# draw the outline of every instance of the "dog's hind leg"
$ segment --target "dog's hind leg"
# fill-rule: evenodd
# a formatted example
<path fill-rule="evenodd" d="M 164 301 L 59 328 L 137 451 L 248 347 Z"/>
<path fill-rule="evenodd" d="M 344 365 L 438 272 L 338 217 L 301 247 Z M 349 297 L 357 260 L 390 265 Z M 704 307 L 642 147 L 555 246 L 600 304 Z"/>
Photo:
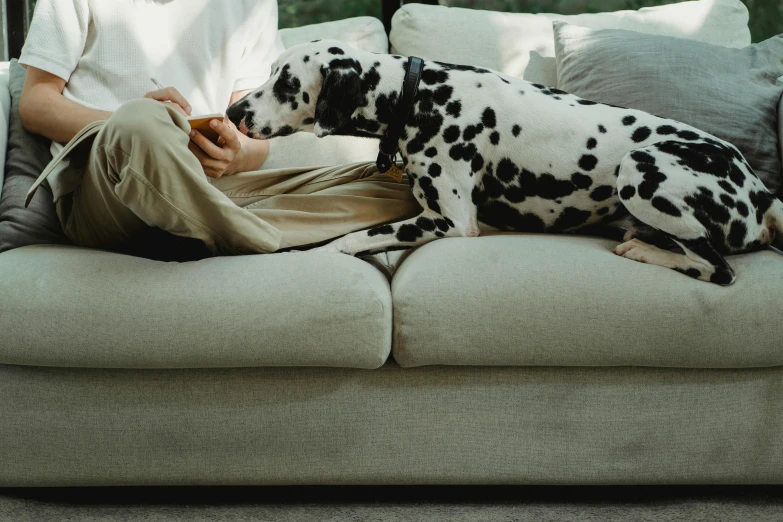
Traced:
<path fill-rule="evenodd" d="M 709 220 L 709 228 L 703 224 L 705 211 L 700 208 L 694 194 L 702 192 L 693 175 L 660 153 L 655 144 L 643 149 L 632 151 L 623 158 L 618 176 L 618 193 L 623 204 L 632 215 L 644 223 L 666 234 L 683 249 L 684 254 L 675 253 L 649 244 L 639 239 L 632 239 L 623 243 L 614 249 L 615 254 L 632 260 L 671 268 L 694 278 L 722 285 L 732 284 L 736 278 L 733 270 L 717 249 L 723 249 L 724 234 L 716 224 Z M 715 219 L 724 219 L 716 214 Z M 714 237 L 720 232 L 721 238 Z"/>

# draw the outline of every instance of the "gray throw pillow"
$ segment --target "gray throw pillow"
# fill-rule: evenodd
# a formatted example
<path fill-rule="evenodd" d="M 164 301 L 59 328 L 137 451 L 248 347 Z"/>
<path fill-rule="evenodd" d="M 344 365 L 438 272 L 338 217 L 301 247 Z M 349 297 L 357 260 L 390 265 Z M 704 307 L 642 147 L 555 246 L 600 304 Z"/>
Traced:
<path fill-rule="evenodd" d="M 25 69 L 14 59 L 10 62 L 9 81 L 9 88 L 11 96 L 11 103 L 5 176 L 0 204 L 0 252 L 32 244 L 66 244 L 70 243 L 64 234 L 55 210 L 51 192 L 45 184 L 39 189 L 28 208 L 23 207 L 28 190 L 52 158 L 50 151 L 51 141 L 43 137 L 29 133 L 23 128 L 18 111 L 20 97 L 26 74 Z"/>
<path fill-rule="evenodd" d="M 589 29 L 555 21 L 554 25 L 558 88 L 589 100 L 637 109 L 685 123 L 710 133 L 735 145 L 743 154 L 768 189 L 778 191 L 783 184 L 777 134 L 777 107 L 783 93 L 783 83 L 777 80 L 783 73 L 783 34 L 740 49 L 728 48 L 685 39 L 612 29 Z"/>

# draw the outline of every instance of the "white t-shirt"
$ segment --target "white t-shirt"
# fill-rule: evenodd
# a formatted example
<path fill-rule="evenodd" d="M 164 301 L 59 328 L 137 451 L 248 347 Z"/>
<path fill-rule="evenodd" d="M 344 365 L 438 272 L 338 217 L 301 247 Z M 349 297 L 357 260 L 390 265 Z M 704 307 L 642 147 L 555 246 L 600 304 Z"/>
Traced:
<path fill-rule="evenodd" d="M 224 112 L 233 92 L 255 88 L 268 79 L 272 63 L 284 49 L 277 31 L 277 0 L 38 0 L 19 63 L 44 70 L 66 80 L 63 96 L 90 108 L 113 111 L 126 101 L 142 97 L 146 92 L 157 89 L 149 77 L 154 76 L 162 85 L 175 87 L 191 104 L 193 115 Z M 53 144 L 53 155 L 63 147 Z"/>

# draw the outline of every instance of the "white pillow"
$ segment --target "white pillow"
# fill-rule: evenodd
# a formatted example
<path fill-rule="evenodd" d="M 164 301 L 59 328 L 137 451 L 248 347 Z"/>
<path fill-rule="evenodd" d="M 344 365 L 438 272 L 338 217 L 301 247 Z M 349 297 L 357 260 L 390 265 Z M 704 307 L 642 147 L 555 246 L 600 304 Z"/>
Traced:
<path fill-rule="evenodd" d="M 339 136 L 329 136 L 317 139 L 313 133 L 300 132 L 290 136 L 270 139 L 270 155 L 262 169 L 296 168 L 346 164 L 363 161 L 374 161 L 378 153 L 378 141 L 373 139 Z M 286 48 L 317 39 L 337 39 L 359 49 L 379 53 L 388 53 L 388 41 L 383 24 L 378 19 L 371 17 L 357 17 L 338 21 L 280 30 L 280 36 Z"/>
<path fill-rule="evenodd" d="M 416 4 L 406 4 L 393 17 L 390 37 L 393 53 L 420 57 L 453 63 L 487 67 L 530 81 L 556 87 L 556 67 L 552 21 L 561 20 L 574 25 L 596 29 L 623 29 L 652 34 L 680 37 L 728 47 L 745 47 L 751 43 L 748 21 L 748 10 L 740 0 L 700 0 L 647 8 L 606 13 L 572 15 L 507 13 Z"/>

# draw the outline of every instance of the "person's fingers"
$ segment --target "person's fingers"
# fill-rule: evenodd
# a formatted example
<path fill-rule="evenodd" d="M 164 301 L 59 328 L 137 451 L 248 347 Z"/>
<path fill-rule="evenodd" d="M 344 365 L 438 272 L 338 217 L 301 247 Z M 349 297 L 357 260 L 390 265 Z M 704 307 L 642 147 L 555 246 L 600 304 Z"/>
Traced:
<path fill-rule="evenodd" d="M 188 149 L 194 154 L 201 164 L 206 175 L 215 178 L 221 178 L 224 169 L 218 162 L 208 156 L 193 142 L 188 142 Z"/>
<path fill-rule="evenodd" d="M 191 115 L 192 108 L 186 99 L 173 87 L 166 87 L 168 88 L 151 91 L 145 94 L 145 97 L 151 98 L 163 102 L 170 102 L 180 107 L 185 115 Z"/>
<path fill-rule="evenodd" d="M 213 143 L 197 130 L 196 129 L 192 129 L 189 135 L 192 141 L 208 155 L 214 159 L 227 161 L 231 158 L 228 157 L 226 150 Z"/>
<path fill-rule="evenodd" d="M 241 148 L 241 144 L 235 131 L 225 123 L 218 120 L 211 120 L 210 125 L 219 135 L 224 140 L 224 146 L 236 152 Z"/>

